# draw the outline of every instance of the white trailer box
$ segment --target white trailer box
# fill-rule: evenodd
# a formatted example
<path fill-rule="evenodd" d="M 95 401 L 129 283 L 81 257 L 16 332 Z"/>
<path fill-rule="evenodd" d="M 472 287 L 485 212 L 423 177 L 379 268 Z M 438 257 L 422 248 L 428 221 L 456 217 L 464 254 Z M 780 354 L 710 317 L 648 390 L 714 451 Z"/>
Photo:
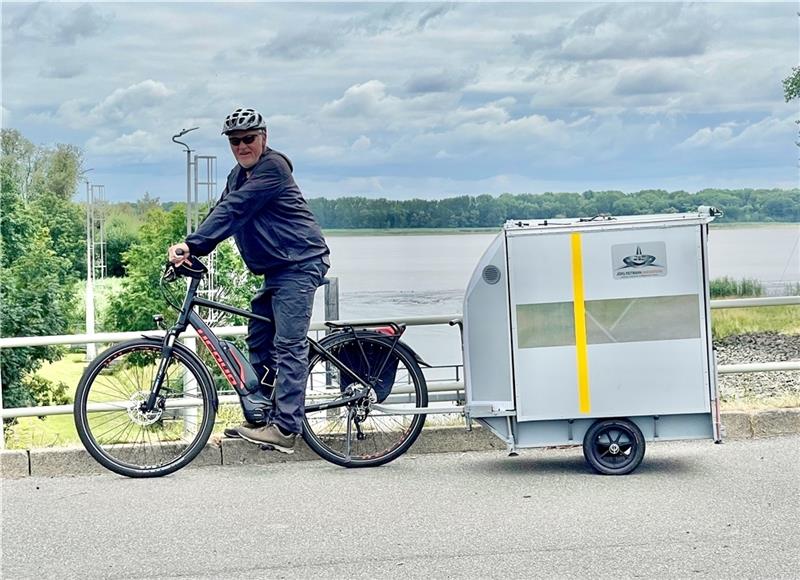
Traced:
<path fill-rule="evenodd" d="M 482 257 L 468 285 L 464 305 L 464 345 L 467 415 L 483 423 L 508 443 L 509 449 L 583 442 L 592 426 L 610 418 L 636 425 L 645 440 L 719 438 L 718 409 L 714 359 L 711 340 L 707 248 L 708 224 L 718 212 L 712 208 L 701 208 L 695 213 L 593 218 L 509 221 Z M 601 429 L 598 454 L 620 437 Z M 622 437 L 633 440 L 635 432 Z"/>

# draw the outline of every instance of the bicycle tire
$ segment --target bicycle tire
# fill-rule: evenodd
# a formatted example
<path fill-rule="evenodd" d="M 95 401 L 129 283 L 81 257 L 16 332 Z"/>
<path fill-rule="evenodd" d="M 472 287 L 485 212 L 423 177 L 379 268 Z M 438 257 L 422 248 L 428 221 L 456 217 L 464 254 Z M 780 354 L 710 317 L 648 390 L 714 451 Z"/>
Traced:
<path fill-rule="evenodd" d="M 216 412 L 216 395 L 211 377 L 196 355 L 180 344 L 175 344 L 159 400 L 160 408 L 148 414 L 141 413 L 139 406 L 149 392 L 155 370 L 146 371 L 161 360 L 161 341 L 143 338 L 119 344 L 101 353 L 84 372 L 76 392 L 74 410 L 75 426 L 82 443 L 91 456 L 105 468 L 128 477 L 158 477 L 170 474 L 189 464 L 203 449 L 212 431 Z M 179 365 L 196 381 L 196 392 L 191 384 L 187 393 L 186 378 Z M 193 411 L 199 405 L 200 412 Z"/>
<path fill-rule="evenodd" d="M 369 411 L 361 422 L 363 439 L 359 439 L 354 416 L 342 417 L 357 404 L 351 403 L 344 406 L 318 411 L 306 411 L 303 426 L 303 438 L 312 450 L 324 459 L 337 465 L 351 468 L 379 466 L 395 460 L 408 450 L 422 431 L 426 416 L 422 414 L 396 415 Z M 393 405 L 413 403 L 413 407 L 425 407 L 428 403 L 427 387 L 424 375 L 413 353 L 400 342 L 391 357 L 391 363 L 397 362 L 397 370 L 390 392 L 384 396 L 384 404 Z M 313 353 L 310 359 L 305 404 L 333 402 L 345 395 L 347 379 L 343 382 L 337 368 L 329 363 L 318 353 Z M 321 345 L 355 371 L 354 360 L 347 360 L 348 346 L 357 349 L 356 340 L 350 332 L 324 338 Z M 358 335 L 362 356 L 365 350 L 376 349 L 385 353 L 391 346 L 392 339 L 371 331 L 360 331 Z M 350 450 L 348 454 L 348 427 Z"/>

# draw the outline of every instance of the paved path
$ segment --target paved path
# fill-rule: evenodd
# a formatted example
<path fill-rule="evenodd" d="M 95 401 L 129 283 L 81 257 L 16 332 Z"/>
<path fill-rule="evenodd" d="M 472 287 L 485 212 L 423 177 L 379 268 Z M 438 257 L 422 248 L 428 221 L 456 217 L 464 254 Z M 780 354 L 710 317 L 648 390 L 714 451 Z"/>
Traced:
<path fill-rule="evenodd" d="M 225 577 L 307 578 L 522 577 L 797 578 L 800 574 L 800 436 L 712 444 L 708 442 L 661 443 L 650 446 L 640 469 L 626 478 L 590 475 L 578 449 L 525 451 L 515 459 L 496 452 L 407 456 L 390 465 L 370 470 L 346 470 L 319 461 L 236 468 L 212 467 L 188 470 L 157 480 L 133 480 L 110 475 L 2 481 L 2 577 Z"/>

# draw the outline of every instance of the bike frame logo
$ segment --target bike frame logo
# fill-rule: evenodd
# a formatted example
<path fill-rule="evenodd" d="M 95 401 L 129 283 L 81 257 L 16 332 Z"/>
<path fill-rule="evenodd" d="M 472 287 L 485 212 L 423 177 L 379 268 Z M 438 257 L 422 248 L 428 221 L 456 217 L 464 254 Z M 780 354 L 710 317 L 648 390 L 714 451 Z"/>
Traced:
<path fill-rule="evenodd" d="M 620 244 L 612 246 L 613 278 L 618 279 L 625 279 L 660 276 L 666 276 L 667 272 L 666 246 L 664 242 L 645 242 L 633 244 Z"/>

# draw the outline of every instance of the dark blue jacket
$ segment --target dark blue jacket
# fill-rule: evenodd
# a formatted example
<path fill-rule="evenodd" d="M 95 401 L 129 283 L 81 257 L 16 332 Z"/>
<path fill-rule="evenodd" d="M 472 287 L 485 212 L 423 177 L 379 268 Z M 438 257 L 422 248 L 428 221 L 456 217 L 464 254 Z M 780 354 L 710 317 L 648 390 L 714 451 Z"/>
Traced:
<path fill-rule="evenodd" d="M 292 164 L 286 156 L 268 147 L 247 177 L 244 169 L 238 163 L 227 177 L 227 184 L 219 200 L 195 232 L 185 239 L 192 255 L 205 256 L 227 237 L 233 236 L 246 265 L 254 274 L 268 274 L 299 262 L 326 255 L 329 251 L 320 227 L 292 176 Z"/>

